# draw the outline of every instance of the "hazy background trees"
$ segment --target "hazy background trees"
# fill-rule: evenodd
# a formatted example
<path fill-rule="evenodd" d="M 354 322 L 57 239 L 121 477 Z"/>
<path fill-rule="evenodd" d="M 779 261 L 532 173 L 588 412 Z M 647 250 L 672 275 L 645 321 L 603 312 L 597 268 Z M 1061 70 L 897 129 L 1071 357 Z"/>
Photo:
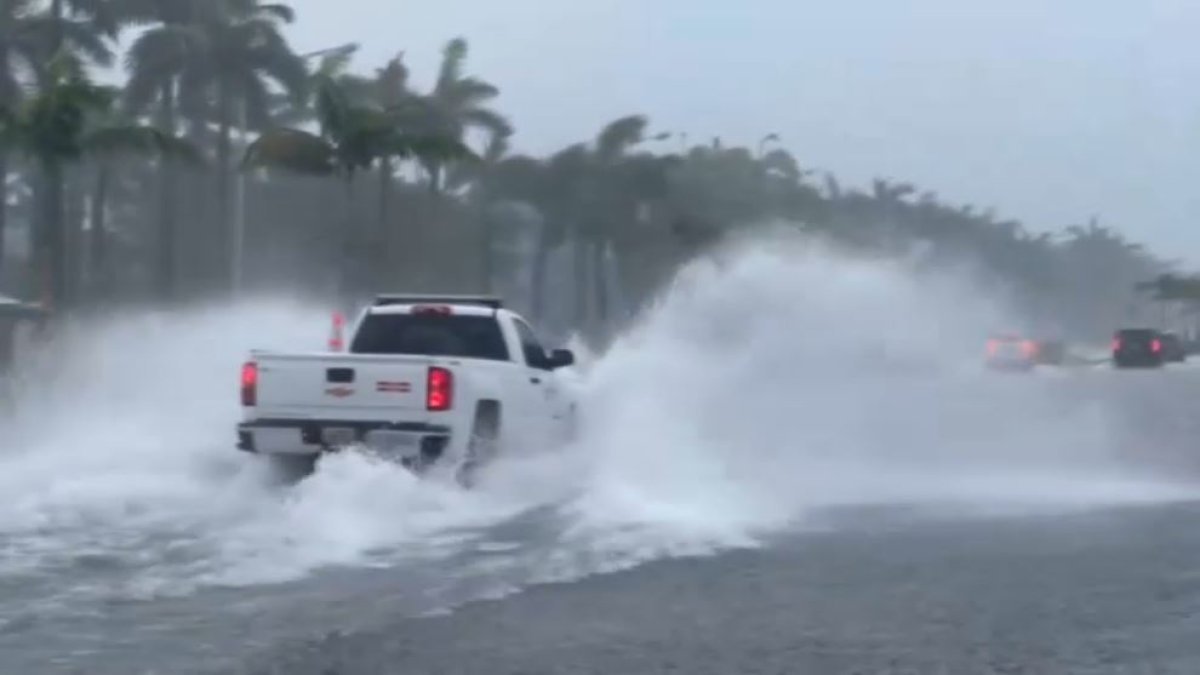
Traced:
<path fill-rule="evenodd" d="M 1120 322 L 1152 320 L 1184 325 L 1195 298 L 1169 282 L 1156 295 L 1145 285 L 1174 268 L 1094 217 L 1052 233 L 1035 233 L 988 210 L 954 203 L 922 187 L 884 178 L 856 188 L 808 168 L 771 133 L 751 147 L 730 146 L 715 138 L 697 144 L 636 114 L 615 120 L 588 138 L 544 158 L 511 153 L 512 123 L 497 106 L 500 84 L 489 82 L 462 39 L 448 39 L 432 89 L 414 90 L 402 52 L 387 63 L 354 66 L 352 44 L 299 55 L 288 42 L 287 25 L 302 20 L 287 5 L 244 0 L 7 0 L 0 7 L 0 252 L 0 284 L 6 293 L 85 313 L 125 305 L 186 303 L 260 292 L 287 292 L 344 303 L 377 289 L 498 292 L 556 332 L 578 329 L 602 337 L 639 309 L 684 262 L 727 236 L 769 226 L 795 227 L 858 255 L 912 257 L 919 265 L 966 264 L 987 287 L 1023 309 L 1033 330 L 1098 341 Z M 120 89 L 97 85 L 96 69 L 116 65 L 126 78 Z"/>

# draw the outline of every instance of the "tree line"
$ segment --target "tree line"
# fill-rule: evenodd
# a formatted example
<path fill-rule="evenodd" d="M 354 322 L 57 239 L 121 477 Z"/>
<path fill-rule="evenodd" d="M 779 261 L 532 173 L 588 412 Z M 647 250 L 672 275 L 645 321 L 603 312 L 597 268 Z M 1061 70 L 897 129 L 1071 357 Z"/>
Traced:
<path fill-rule="evenodd" d="M 21 250 L 0 250 L 0 283 L 7 290 L 69 312 L 103 311 L 121 305 L 170 305 L 271 290 L 345 301 L 379 289 L 504 292 L 522 309 L 559 327 L 601 332 L 637 312 L 685 262 L 732 235 L 783 225 L 821 238 L 855 255 L 916 257 L 922 265 L 971 265 L 982 286 L 1005 296 L 1039 326 L 1071 336 L 1094 337 L 1133 317 L 1148 282 L 1173 272 L 1173 266 L 1093 217 L 1051 233 L 1036 233 L 987 209 L 957 203 L 908 183 L 881 178 L 864 187 L 845 187 L 833 176 L 808 169 L 771 133 L 750 148 L 655 128 L 645 116 L 633 113 L 596 130 L 592 137 L 543 158 L 512 152 L 513 124 L 496 106 L 499 86 L 469 71 L 469 47 L 462 38 L 447 41 L 433 85 L 422 91 L 413 84 L 402 54 L 374 68 L 355 69 L 353 45 L 299 54 L 288 40 L 287 27 L 300 18 L 285 4 L 240 0 L 5 0 L 0 18 L 0 242 L 21 242 Z M 115 69 L 124 75 L 120 85 L 104 84 L 97 74 Z"/>

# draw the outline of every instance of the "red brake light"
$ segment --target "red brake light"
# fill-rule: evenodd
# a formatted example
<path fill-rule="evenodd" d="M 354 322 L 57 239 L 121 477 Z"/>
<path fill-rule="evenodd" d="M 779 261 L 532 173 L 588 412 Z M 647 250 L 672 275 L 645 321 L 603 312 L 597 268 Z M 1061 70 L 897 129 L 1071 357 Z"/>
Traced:
<path fill-rule="evenodd" d="M 243 364 L 241 372 L 241 399 L 242 405 L 248 407 L 256 405 L 257 391 L 258 371 L 257 364 L 251 361 Z"/>
<path fill-rule="evenodd" d="M 416 306 L 410 311 L 414 314 L 433 314 L 448 315 L 452 314 L 452 309 L 450 306 L 440 305 L 419 305 L 421 306 Z"/>
<path fill-rule="evenodd" d="M 998 345 L 997 341 L 993 339 L 989 339 L 986 344 L 986 350 L 989 355 L 994 355 L 998 349 Z"/>
<path fill-rule="evenodd" d="M 427 376 L 426 402 L 428 411 L 443 411 L 448 410 L 452 407 L 453 399 L 453 377 L 451 372 L 447 369 L 439 367 L 430 367 Z"/>
<path fill-rule="evenodd" d="M 1113 337 L 1111 344 L 1112 351 L 1118 351 L 1121 347 L 1121 339 Z"/>
<path fill-rule="evenodd" d="M 1031 356 L 1036 354 L 1037 348 L 1037 343 L 1031 340 L 1026 340 L 1021 343 L 1022 350 L 1027 356 Z"/>
<path fill-rule="evenodd" d="M 1161 340 L 1157 339 L 1151 340 L 1151 351 L 1156 353 L 1161 351 L 1162 345 Z"/>

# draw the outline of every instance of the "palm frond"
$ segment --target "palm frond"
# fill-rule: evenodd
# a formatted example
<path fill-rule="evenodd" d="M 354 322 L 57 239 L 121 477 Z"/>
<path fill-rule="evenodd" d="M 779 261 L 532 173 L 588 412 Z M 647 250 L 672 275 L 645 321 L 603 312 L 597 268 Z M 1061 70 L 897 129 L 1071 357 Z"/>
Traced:
<path fill-rule="evenodd" d="M 403 62 L 403 51 L 387 63 L 384 68 L 378 69 L 375 79 L 379 102 L 386 107 L 401 105 L 404 100 L 412 97 L 412 93 L 409 88 L 409 70 Z"/>
<path fill-rule="evenodd" d="M 453 108 L 465 108 L 478 106 L 498 96 L 500 92 L 499 88 L 492 84 L 477 78 L 464 78 L 456 81 L 438 92 L 437 97 Z"/>
<path fill-rule="evenodd" d="M 483 108 L 478 108 L 462 111 L 462 121 L 468 126 L 472 126 L 486 130 L 494 137 L 506 137 L 512 134 L 514 130 L 507 118 L 497 112 Z"/>
<path fill-rule="evenodd" d="M 52 45 L 60 30 L 64 45 L 74 52 L 98 65 L 106 67 L 112 64 L 114 55 L 107 38 L 85 22 L 66 19 L 58 20 L 45 15 L 31 18 L 26 23 L 25 30 L 30 37 L 35 36 L 40 45 Z"/>
<path fill-rule="evenodd" d="M 7 16 L 21 18 L 29 15 L 40 3 L 35 0 L 9 0 L 5 7 L 4 12 Z"/>
<path fill-rule="evenodd" d="M 168 24 L 143 32 L 130 46 L 124 58 L 124 66 L 127 72 L 132 73 L 147 70 L 167 70 L 174 71 L 182 68 L 187 61 L 202 52 L 207 39 L 202 30 L 194 26 L 176 25 Z"/>
<path fill-rule="evenodd" d="M 249 69 L 256 70 L 273 80 L 298 101 L 305 97 L 311 84 L 311 76 L 305 62 L 292 51 L 283 37 L 275 33 L 271 39 L 249 51 L 245 56 L 244 63 Z"/>
<path fill-rule="evenodd" d="M 347 50 L 345 51 L 333 51 L 322 56 L 315 71 L 315 75 L 320 75 L 332 78 L 337 78 L 341 76 L 346 75 L 354 56 L 353 52 Z"/>
<path fill-rule="evenodd" d="M 443 56 L 437 80 L 435 86 L 435 93 L 447 90 L 462 78 L 462 74 L 468 52 L 468 46 L 466 40 L 460 36 L 448 42 L 443 49 Z"/>
<path fill-rule="evenodd" d="M 288 24 L 294 23 L 296 19 L 296 14 L 294 9 L 288 5 L 281 3 L 270 3 L 268 4 L 262 4 L 257 7 L 256 14 L 262 17 L 269 18 Z"/>
<path fill-rule="evenodd" d="M 6 107 L 15 106 L 17 102 L 21 99 L 23 91 L 22 84 L 17 78 L 11 67 L 4 67 L 4 63 L 0 62 L 0 107 Z"/>
<path fill-rule="evenodd" d="M 112 39 L 116 38 L 121 28 L 125 13 L 121 3 L 110 0 L 67 0 L 66 5 L 71 15 L 85 18 L 88 24 L 107 38 Z"/>
<path fill-rule="evenodd" d="M 241 78 L 240 89 L 243 98 L 242 103 L 246 113 L 247 122 L 252 129 L 261 129 L 268 125 L 271 115 L 269 93 L 265 83 L 260 79 L 246 74 Z"/>
<path fill-rule="evenodd" d="M 403 158 L 419 158 L 424 161 L 433 161 L 441 163 L 453 161 L 476 161 L 480 158 L 466 145 L 457 139 L 434 135 L 394 133 L 380 147 L 388 155 Z"/>
<path fill-rule="evenodd" d="M 86 135 L 83 141 L 84 150 L 91 155 L 110 157 L 124 154 L 139 155 L 154 155 L 179 160 L 192 165 L 203 165 L 203 155 L 196 146 L 183 139 L 150 126 L 138 125 L 119 125 L 100 128 Z"/>
<path fill-rule="evenodd" d="M 596 151 L 601 161 L 609 161 L 619 156 L 631 147 L 642 140 L 649 120 L 643 115 L 632 115 L 612 121 L 601 131 L 596 140 Z"/>
<path fill-rule="evenodd" d="M 345 133 L 349 126 L 349 121 L 351 105 L 344 91 L 336 82 L 326 78 L 318 78 L 314 84 L 315 90 L 314 110 L 323 135 L 336 138 Z"/>
<path fill-rule="evenodd" d="M 374 81 L 358 75 L 342 74 L 336 78 L 337 86 L 344 92 L 346 99 L 356 105 L 373 105 L 378 100 L 376 83 Z"/>
<path fill-rule="evenodd" d="M 0 150 L 6 150 L 11 148 L 15 143 L 18 130 L 17 128 L 18 120 L 16 113 L 11 107 L 4 105 L 0 105 Z"/>
<path fill-rule="evenodd" d="M 201 0 L 205 4 L 211 5 L 212 13 L 208 19 L 229 22 L 237 22 L 252 19 L 260 19 L 290 23 L 295 20 L 295 12 L 290 6 L 282 3 L 263 3 L 258 0 L 223 0 L 223 2 L 214 2 L 210 0 Z"/>
<path fill-rule="evenodd" d="M 266 131 L 248 147 L 242 161 L 243 168 L 260 167 L 276 168 L 299 173 L 322 176 L 334 175 L 337 168 L 334 161 L 335 152 L 333 146 L 323 138 L 302 130 L 286 128 Z"/>
<path fill-rule="evenodd" d="M 123 96 L 127 108 L 138 113 L 145 110 L 166 85 L 177 79 L 187 67 L 189 62 L 203 52 L 205 36 L 194 27 L 169 25 L 146 31 L 132 44 L 125 57 L 125 68 L 128 74 Z"/>
<path fill-rule="evenodd" d="M 489 164 L 496 164 L 502 161 L 506 156 L 511 148 L 509 140 L 512 132 L 503 134 L 495 134 L 489 140 L 482 157 L 483 161 Z"/>

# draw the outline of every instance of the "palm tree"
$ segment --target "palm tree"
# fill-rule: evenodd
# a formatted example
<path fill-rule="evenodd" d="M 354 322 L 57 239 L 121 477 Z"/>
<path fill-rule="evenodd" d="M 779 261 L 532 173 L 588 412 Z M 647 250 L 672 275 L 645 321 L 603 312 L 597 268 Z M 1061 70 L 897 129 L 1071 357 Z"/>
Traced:
<path fill-rule="evenodd" d="M 41 174 L 39 203 L 40 209 L 35 240 L 35 259 L 42 286 L 42 296 L 47 302 L 69 308 L 69 271 L 66 265 L 66 235 L 63 214 L 64 173 L 66 166 L 89 156 L 105 156 L 123 152 L 191 154 L 185 145 L 153 128 L 127 124 L 93 124 L 94 119 L 110 114 L 118 94 L 115 88 L 98 85 L 90 80 L 77 60 L 61 53 L 47 67 L 41 88 L 14 112 L 7 112 L 0 119 L 0 147 L 21 151 L 37 163 Z"/>
<path fill-rule="evenodd" d="M 542 164 L 520 156 L 498 161 L 483 178 L 497 197 L 525 201 L 537 207 L 544 220 L 533 269 L 532 313 L 539 317 L 545 312 L 545 279 L 551 250 L 566 241 L 573 255 L 575 321 L 581 325 L 592 321 L 591 306 L 595 306 L 602 322 L 609 304 L 605 291 L 612 281 L 607 274 L 608 253 L 620 253 L 633 247 L 644 220 L 640 215 L 647 204 L 665 197 L 669 189 L 668 172 L 678 158 L 631 152 L 646 139 L 647 118 L 637 115 L 620 118 L 605 126 L 591 144 L 575 144 L 561 151 Z"/>
<path fill-rule="evenodd" d="M 346 100 L 352 104 L 378 107 L 396 115 L 405 125 L 417 129 L 428 109 L 409 86 L 409 70 L 403 62 L 403 52 L 392 58 L 381 68 L 377 68 L 373 77 L 365 77 L 349 72 L 350 59 L 357 45 L 351 45 L 346 48 L 335 50 L 322 59 L 317 72 L 334 81 Z M 388 222 L 389 202 L 396 171 L 395 158 L 388 156 L 378 158 L 377 174 L 379 178 L 377 220 L 378 231 L 382 233 Z M 311 107 L 306 107 L 310 117 L 315 116 L 315 110 Z"/>
<path fill-rule="evenodd" d="M 331 72 L 319 72 L 315 77 L 315 107 L 320 129 L 318 134 L 296 128 L 279 128 L 266 131 L 247 148 L 243 161 L 243 167 L 274 167 L 310 175 L 337 177 L 343 182 L 345 193 L 345 221 L 342 232 L 342 266 L 339 292 L 347 299 L 358 290 L 354 272 L 367 267 L 354 259 L 367 253 L 362 248 L 358 222 L 354 212 L 356 177 L 386 158 L 438 157 L 443 161 L 473 157 L 471 151 L 455 138 L 410 132 L 403 116 L 380 106 L 353 102 Z"/>
<path fill-rule="evenodd" d="M 34 18 L 35 0 L 11 0 L 0 7 L 0 108 L 7 109 L 12 113 L 23 92 L 23 87 L 19 77 L 20 72 L 32 73 L 37 69 L 41 59 L 42 47 L 37 32 Z M 3 260 L 5 252 L 4 243 L 7 230 L 7 184 L 9 172 L 9 155 L 4 149 L 0 147 L 0 264 Z"/>
<path fill-rule="evenodd" d="M 271 123 L 273 84 L 298 101 L 308 85 L 308 72 L 302 59 L 293 52 L 282 32 L 283 25 L 294 22 L 294 12 L 287 5 L 262 3 L 257 0 L 172 0 L 147 6 L 156 25 L 133 44 L 127 60 L 130 79 L 128 99 L 131 110 L 141 111 L 157 100 L 163 128 L 170 126 L 180 111 L 191 120 L 193 138 L 207 136 L 209 123 L 216 126 L 216 219 L 223 239 L 232 242 L 232 138 L 234 126 L 243 130 L 267 128 Z M 163 203 L 172 201 L 168 193 Z"/>
<path fill-rule="evenodd" d="M 43 3 L 33 0 L 5 0 L 0 6 L 0 106 L 15 110 L 24 90 L 21 79 L 29 83 L 44 76 L 48 57 L 60 48 L 68 49 L 98 64 L 105 65 L 111 63 L 112 55 L 107 39 L 115 37 L 119 24 L 117 14 L 110 5 L 100 0 L 54 0 L 48 13 L 41 11 Z M 0 262 L 4 256 L 3 245 L 7 219 L 7 198 L 0 198 Z M 9 156 L 0 150 L 0 188 L 6 185 L 9 172 Z"/>
<path fill-rule="evenodd" d="M 463 38 L 455 38 L 445 46 L 439 74 L 434 88 L 424 99 L 425 107 L 419 123 L 425 133 L 462 141 L 468 129 L 475 128 L 483 130 L 494 138 L 510 136 L 513 131 L 511 125 L 502 115 L 487 107 L 488 103 L 499 95 L 499 88 L 485 81 L 474 77 L 464 76 L 463 72 L 468 54 L 468 44 Z M 431 191 L 436 194 L 441 192 L 445 159 L 436 153 L 432 155 L 421 155 L 420 159 L 429 176 Z"/>
<path fill-rule="evenodd" d="M 205 9 L 198 4 L 212 0 L 126 0 L 132 20 L 150 27 L 139 35 L 126 54 L 124 63 L 128 78 L 123 91 L 125 114 L 130 115 L 151 113 L 162 134 L 174 136 L 179 130 L 179 96 L 184 74 L 192 62 L 203 57 L 206 43 L 204 32 L 196 25 Z M 158 198 L 157 215 L 159 251 L 158 286 L 164 297 L 173 296 L 176 276 L 175 251 L 178 235 L 178 166 L 169 158 L 164 158 L 157 179 Z M 97 177 L 98 200 L 107 192 L 109 164 L 104 163 Z M 94 230 L 94 261 L 104 258 L 104 237 Z"/>
<path fill-rule="evenodd" d="M 96 65 L 105 66 L 111 65 L 113 58 L 111 42 L 116 39 L 125 18 L 121 2 L 110 0 L 52 0 L 47 12 L 36 15 L 33 21 L 33 30 L 41 43 L 42 63 L 48 63 L 50 58 L 61 51 L 67 50 Z"/>
<path fill-rule="evenodd" d="M 91 277 L 94 282 L 102 279 L 107 267 L 107 195 L 118 160 L 130 155 L 141 156 L 153 155 L 159 157 L 159 173 L 169 173 L 176 165 L 199 166 L 204 163 L 202 151 L 193 144 L 173 132 L 156 126 L 140 124 L 122 112 L 111 110 L 94 116 L 87 140 L 89 154 L 93 156 L 96 172 L 96 182 L 91 211 Z M 155 287 L 161 301 L 170 302 L 176 298 L 178 277 L 178 232 L 175 218 L 159 218 L 155 262 Z"/>

